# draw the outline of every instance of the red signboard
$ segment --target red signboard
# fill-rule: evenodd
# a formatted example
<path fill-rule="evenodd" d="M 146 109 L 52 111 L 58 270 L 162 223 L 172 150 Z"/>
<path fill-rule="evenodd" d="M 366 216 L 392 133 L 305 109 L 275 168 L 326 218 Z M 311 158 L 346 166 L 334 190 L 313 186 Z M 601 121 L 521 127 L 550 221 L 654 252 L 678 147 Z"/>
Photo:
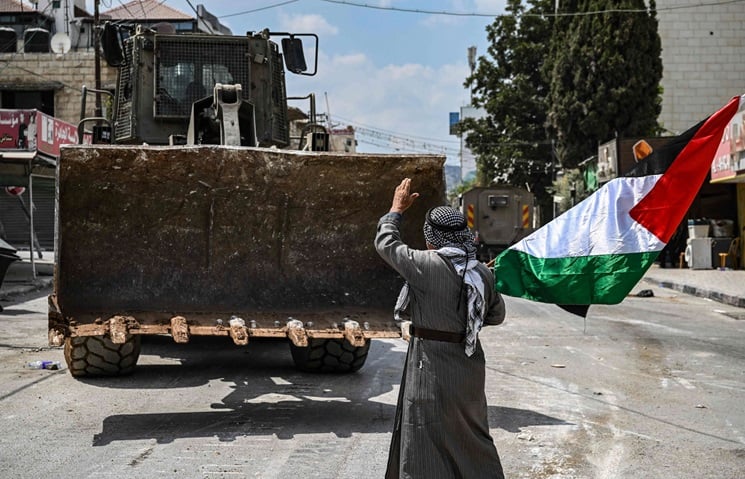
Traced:
<path fill-rule="evenodd" d="M 42 152 L 54 157 L 58 157 L 60 152 L 60 146 L 66 144 L 75 144 L 78 142 L 76 126 L 52 117 L 42 113 L 37 114 L 38 132 L 37 149 Z"/>
<path fill-rule="evenodd" d="M 0 110 L 0 150 L 23 150 L 38 151 L 55 158 L 59 156 L 61 144 L 74 144 L 78 142 L 76 126 L 34 110 Z M 90 143 L 90 135 L 87 135 L 87 139 L 86 143 Z"/>
<path fill-rule="evenodd" d="M 733 150 L 734 142 L 732 136 L 732 123 L 725 130 L 712 163 L 711 170 L 711 180 L 716 181 L 736 176 L 735 175 L 734 166 L 732 161 L 733 157 Z"/>
<path fill-rule="evenodd" d="M 742 161 L 745 156 L 745 113 L 739 118 L 735 117 L 730 123 L 724 133 L 711 167 L 711 182 L 725 181 L 732 178 L 736 178 L 740 174 L 745 173 L 745 162 Z"/>
<path fill-rule="evenodd" d="M 36 110 L 4 110 L 0 109 L 0 149 L 5 150 L 32 150 L 36 148 Z M 29 125 L 31 125 L 31 131 L 29 131 Z"/>

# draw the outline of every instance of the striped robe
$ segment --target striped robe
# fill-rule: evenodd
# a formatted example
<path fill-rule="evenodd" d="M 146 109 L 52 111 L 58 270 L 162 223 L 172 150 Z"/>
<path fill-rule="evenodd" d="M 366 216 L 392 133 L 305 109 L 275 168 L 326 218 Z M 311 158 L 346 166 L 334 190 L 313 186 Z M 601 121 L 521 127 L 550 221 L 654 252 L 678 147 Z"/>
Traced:
<path fill-rule="evenodd" d="M 471 358 L 465 355 L 464 344 L 443 342 L 412 337 L 409 344 L 398 401 L 386 475 L 386 479 L 504 478 L 501 463 L 489 431 L 485 393 L 485 358 L 479 341 Z M 450 262 L 433 251 L 413 250 L 401 241 L 399 227 L 402 215 L 390 213 L 382 217 L 378 225 L 375 246 L 380 256 L 410 284 L 409 316 L 414 326 L 464 334 L 467 311 L 465 291 L 458 307 L 458 294 L 461 289 L 461 280 Z M 493 276 L 485 266 L 479 265 L 479 271 L 485 283 L 485 325 L 499 324 L 504 320 L 505 308 L 499 293 L 495 292 Z"/>

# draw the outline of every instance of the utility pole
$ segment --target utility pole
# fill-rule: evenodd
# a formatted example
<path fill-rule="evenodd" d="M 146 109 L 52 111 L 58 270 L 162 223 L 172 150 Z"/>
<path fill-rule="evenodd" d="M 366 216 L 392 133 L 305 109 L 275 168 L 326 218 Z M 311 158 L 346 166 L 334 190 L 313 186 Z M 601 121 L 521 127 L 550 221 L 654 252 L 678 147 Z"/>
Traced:
<path fill-rule="evenodd" d="M 476 63 L 476 53 L 477 49 L 476 46 L 469 46 L 468 49 L 468 61 L 470 69 L 471 75 L 472 77 L 475 71 Z M 470 105 L 473 106 L 473 86 L 471 86 L 470 93 Z"/>
<path fill-rule="evenodd" d="M 95 88 L 98 92 L 101 88 L 101 78 L 100 51 L 99 20 L 99 8 L 100 0 L 94 0 L 94 20 L 92 32 L 93 36 L 94 56 L 94 66 Z M 95 117 L 102 117 L 102 107 L 100 94 L 96 91 L 95 98 Z"/>
<path fill-rule="evenodd" d="M 461 131 L 458 136 L 460 142 L 459 155 L 461 174 L 461 181 L 465 180 L 465 172 L 464 167 L 466 150 L 465 143 L 465 133 Z M 476 46 L 471 46 L 467 48 L 467 58 L 471 76 L 474 74 L 476 65 L 476 54 L 477 50 Z M 458 121 L 463 121 L 466 115 L 466 111 L 471 112 L 473 108 L 467 108 L 461 107 L 461 117 Z M 468 107 L 473 107 L 473 95 L 474 93 L 472 84 L 469 93 L 470 94 Z"/>

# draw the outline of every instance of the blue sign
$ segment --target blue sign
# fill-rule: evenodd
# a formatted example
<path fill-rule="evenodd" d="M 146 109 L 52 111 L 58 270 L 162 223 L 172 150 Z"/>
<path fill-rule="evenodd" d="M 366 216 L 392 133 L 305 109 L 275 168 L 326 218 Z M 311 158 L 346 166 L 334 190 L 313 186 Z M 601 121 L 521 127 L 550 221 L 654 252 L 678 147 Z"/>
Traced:
<path fill-rule="evenodd" d="M 456 135 L 457 133 L 455 130 L 456 125 L 459 123 L 459 112 L 450 112 L 449 115 L 449 124 L 450 128 L 449 133 L 451 135 Z"/>

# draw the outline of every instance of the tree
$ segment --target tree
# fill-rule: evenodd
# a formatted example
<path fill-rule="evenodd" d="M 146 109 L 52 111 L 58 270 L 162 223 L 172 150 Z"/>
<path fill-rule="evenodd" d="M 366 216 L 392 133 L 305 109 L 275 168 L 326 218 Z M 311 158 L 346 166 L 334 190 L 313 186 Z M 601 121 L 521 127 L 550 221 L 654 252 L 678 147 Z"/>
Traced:
<path fill-rule="evenodd" d="M 551 145 L 545 128 L 547 115 L 546 100 L 549 85 L 542 75 L 541 68 L 546 55 L 546 47 L 551 37 L 551 19 L 536 14 L 553 11 L 553 0 L 529 0 L 527 11 L 521 0 L 508 0 L 506 8 L 507 14 L 499 17 L 487 28 L 487 36 L 490 43 L 486 56 L 479 57 L 476 70 L 464 82 L 473 92 L 473 105 L 486 111 L 485 118 L 464 120 L 460 131 L 466 135 L 466 145 L 476 155 L 478 184 L 483 185 L 499 182 L 529 188 L 537 197 L 540 204 L 551 200 L 546 189 L 551 183 L 552 164 Z"/>
<path fill-rule="evenodd" d="M 546 74 L 550 79 L 548 123 L 552 137 L 556 139 L 556 153 L 563 168 L 573 168 L 589 157 L 597 154 L 598 144 L 616 137 L 627 137 L 655 135 L 661 131 L 657 119 L 661 109 L 661 92 L 659 84 L 662 76 L 661 43 L 657 30 L 656 7 L 655 1 L 651 0 L 648 10 L 643 0 L 562 0 L 560 12 L 565 13 L 603 12 L 560 17 L 556 22 L 552 37 L 550 58 L 546 65 Z"/>

